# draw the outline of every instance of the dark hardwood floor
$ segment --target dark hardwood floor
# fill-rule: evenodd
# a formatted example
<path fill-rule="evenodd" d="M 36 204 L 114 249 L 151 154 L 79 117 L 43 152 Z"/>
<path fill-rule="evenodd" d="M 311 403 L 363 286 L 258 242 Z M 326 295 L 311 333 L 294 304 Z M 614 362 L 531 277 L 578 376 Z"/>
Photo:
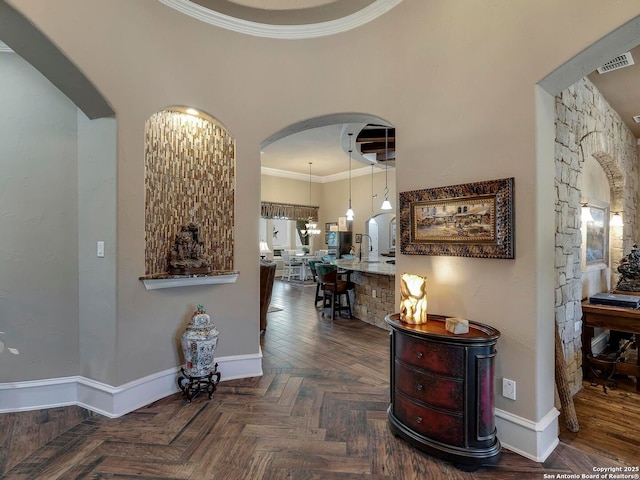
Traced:
<path fill-rule="evenodd" d="M 262 339 L 264 376 L 224 382 L 224 374 L 212 401 L 201 395 L 188 405 L 178 393 L 117 419 L 104 418 L 74 407 L 0 415 L 0 479 L 262 479 L 266 480 L 445 479 L 517 479 L 572 478 L 558 474 L 592 474 L 594 467 L 639 466 L 640 395 L 633 391 L 634 384 L 607 391 L 587 385 L 575 398 L 581 429 L 576 435 L 565 430 L 561 416 L 561 443 L 543 465 L 504 449 L 498 466 L 466 473 L 417 451 L 389 432 L 386 413 L 389 397 L 389 332 L 353 319 L 323 319 L 312 305 L 315 288 L 276 282 L 271 306 L 283 308 L 268 315 L 269 324 Z"/>

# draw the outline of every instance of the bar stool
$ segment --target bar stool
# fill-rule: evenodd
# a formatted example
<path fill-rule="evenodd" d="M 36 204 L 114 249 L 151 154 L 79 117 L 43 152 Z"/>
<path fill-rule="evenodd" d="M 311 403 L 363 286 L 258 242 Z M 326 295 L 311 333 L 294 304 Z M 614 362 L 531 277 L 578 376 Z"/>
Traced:
<path fill-rule="evenodd" d="M 340 316 L 340 312 L 345 311 L 348 313 L 348 318 L 352 317 L 351 307 L 348 289 L 349 283 L 346 281 L 338 279 L 338 271 L 337 266 L 328 264 L 316 264 L 315 266 L 318 278 L 323 290 L 322 301 L 323 299 L 322 309 L 322 317 L 326 313 L 330 313 L 332 321 L 335 318 L 336 310 Z M 342 305 L 341 297 L 346 297 L 346 305 Z"/>
<path fill-rule="evenodd" d="M 324 262 L 313 260 L 309 260 L 308 262 L 309 268 L 312 274 L 313 278 L 316 283 L 316 291 L 314 301 L 314 306 L 317 307 L 318 301 L 323 301 L 323 296 L 319 294 L 321 289 L 324 290 L 324 287 L 322 287 L 318 277 L 316 269 L 316 265 Z"/>

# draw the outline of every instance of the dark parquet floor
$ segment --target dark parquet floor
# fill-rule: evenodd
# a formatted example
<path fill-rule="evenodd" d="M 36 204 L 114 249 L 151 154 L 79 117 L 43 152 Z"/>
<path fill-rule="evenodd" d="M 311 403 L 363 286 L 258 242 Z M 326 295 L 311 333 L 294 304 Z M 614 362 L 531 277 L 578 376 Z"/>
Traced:
<path fill-rule="evenodd" d="M 268 328 L 262 339 L 264 376 L 224 382 L 224 375 L 212 400 L 198 396 L 190 405 L 177 393 L 115 420 L 88 414 L 78 407 L 0 415 L 0 474 L 2 479 L 96 479 L 348 480 L 507 479 L 579 478 L 584 474 L 592 474 L 594 467 L 637 466 L 640 437 L 623 429 L 638 431 L 640 396 L 630 389 L 604 392 L 596 387 L 579 393 L 576 406 L 582 426 L 591 421 L 593 429 L 584 428 L 577 434 L 563 431 L 560 444 L 545 463 L 537 463 L 504 449 L 498 466 L 466 473 L 416 450 L 389 432 L 386 415 L 389 396 L 389 333 L 354 319 L 329 319 L 321 317 L 311 304 L 315 288 L 275 282 L 272 305 L 283 309 L 268 314 Z M 604 421 L 616 422 L 610 437 L 596 441 L 611 429 Z M 599 410 L 605 410 L 604 420 L 594 419 Z"/>

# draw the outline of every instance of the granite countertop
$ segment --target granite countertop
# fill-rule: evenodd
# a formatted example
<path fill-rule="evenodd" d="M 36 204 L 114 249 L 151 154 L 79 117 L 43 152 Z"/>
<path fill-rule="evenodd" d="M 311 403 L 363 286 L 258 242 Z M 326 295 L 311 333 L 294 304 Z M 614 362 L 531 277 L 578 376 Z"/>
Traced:
<path fill-rule="evenodd" d="M 340 268 L 348 270 L 381 275 L 395 276 L 396 272 L 396 268 L 395 264 L 385 263 L 390 259 L 383 257 L 370 257 L 368 258 L 364 258 L 360 262 L 358 258 L 352 259 L 339 259 L 331 262 Z"/>

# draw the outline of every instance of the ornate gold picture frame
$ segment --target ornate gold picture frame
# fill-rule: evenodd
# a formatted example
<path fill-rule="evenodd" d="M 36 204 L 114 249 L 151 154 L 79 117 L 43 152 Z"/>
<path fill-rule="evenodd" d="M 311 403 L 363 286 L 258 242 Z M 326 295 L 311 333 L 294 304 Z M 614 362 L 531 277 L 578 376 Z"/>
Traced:
<path fill-rule="evenodd" d="M 399 193 L 400 205 L 400 229 L 401 253 L 405 254 L 462 256 L 469 257 L 511 259 L 515 258 L 514 193 L 514 177 L 481 182 L 405 192 Z"/>

